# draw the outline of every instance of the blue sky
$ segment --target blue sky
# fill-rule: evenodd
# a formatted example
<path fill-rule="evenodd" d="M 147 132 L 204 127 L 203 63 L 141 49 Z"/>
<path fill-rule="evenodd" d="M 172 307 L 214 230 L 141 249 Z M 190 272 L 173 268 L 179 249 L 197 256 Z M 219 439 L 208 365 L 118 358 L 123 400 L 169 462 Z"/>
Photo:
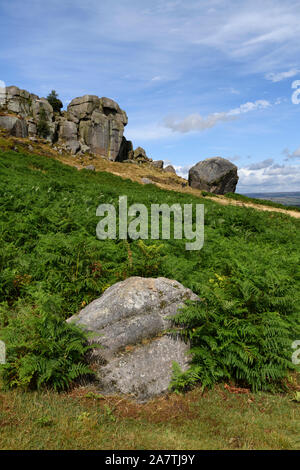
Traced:
<path fill-rule="evenodd" d="M 221 156 L 234 162 L 239 168 L 238 192 L 300 191 L 300 90 L 300 31 L 300 0 L 294 0 L 172 0 L 71 0 L 0 0 L 0 80 L 45 97 L 54 88 L 66 106 L 73 97 L 91 94 L 113 98 L 128 113 L 129 122 L 124 134 L 135 145 L 144 147 L 149 157 L 172 163 L 180 174 L 186 176 L 190 166 L 205 158 Z"/>

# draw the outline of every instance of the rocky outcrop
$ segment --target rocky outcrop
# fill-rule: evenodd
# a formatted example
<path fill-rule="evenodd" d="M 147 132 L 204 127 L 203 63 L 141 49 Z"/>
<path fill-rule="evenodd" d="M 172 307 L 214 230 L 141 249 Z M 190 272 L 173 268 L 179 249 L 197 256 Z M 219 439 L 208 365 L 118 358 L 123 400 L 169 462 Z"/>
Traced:
<path fill-rule="evenodd" d="M 25 90 L 20 89 L 15 86 L 11 86 L 5 88 L 2 93 L 0 102 L 1 110 L 3 109 L 21 116 L 25 118 L 32 115 L 32 104 L 40 98 L 36 95 L 32 94 Z"/>
<path fill-rule="evenodd" d="M 80 143 L 89 147 L 93 153 L 106 157 L 114 161 L 118 160 L 123 140 L 123 135 L 124 127 L 127 125 L 128 119 L 125 111 L 121 110 L 118 104 L 114 101 L 105 97 L 101 98 L 93 95 L 86 95 L 82 97 L 73 99 L 68 107 L 67 116 L 69 127 L 73 122 L 77 129 L 77 136 Z M 124 148 L 120 153 L 124 154 Z"/>
<path fill-rule="evenodd" d="M 154 161 L 150 164 L 153 166 L 158 169 L 163 169 L 164 164 L 163 160 L 156 160 L 158 161 Z"/>
<path fill-rule="evenodd" d="M 137 147 L 134 151 L 132 155 L 129 155 L 129 159 L 130 157 L 137 163 L 147 163 L 151 161 L 153 161 L 152 160 L 148 158 L 145 150 L 141 147 Z"/>
<path fill-rule="evenodd" d="M 172 326 L 170 318 L 175 315 L 186 299 L 199 300 L 194 293 L 176 281 L 163 278 L 149 278 L 133 277 L 116 284 L 107 289 L 102 296 L 94 301 L 67 321 L 74 322 L 93 334 L 90 342 L 97 343 L 102 347 L 93 349 L 91 360 L 98 364 L 97 376 L 102 393 L 116 393 L 129 394 L 142 401 L 166 392 L 171 381 L 173 361 L 177 362 L 184 371 L 189 367 L 189 358 L 187 354 L 189 345 L 180 340 L 178 336 L 167 332 Z"/>
<path fill-rule="evenodd" d="M 232 163 L 230 161 L 220 157 L 214 157 L 202 161 L 198 163 L 189 170 L 189 176 L 188 180 L 191 187 L 217 194 L 225 194 L 229 192 L 235 192 L 236 187 L 238 180 L 237 167 Z"/>
<path fill-rule="evenodd" d="M 171 165 L 169 165 L 165 167 L 164 170 L 166 172 L 172 173 L 176 175 L 176 171 L 174 167 Z"/>
<path fill-rule="evenodd" d="M 93 95 L 87 95 L 73 99 L 70 103 L 66 111 L 54 113 L 51 104 L 45 99 L 14 86 L 0 90 L 0 104 L 1 126 L 9 130 L 11 134 L 18 137 L 37 136 L 39 123 L 42 117 L 48 130 L 47 140 L 53 143 L 57 142 L 71 152 L 75 154 L 81 151 L 83 153 L 88 151 L 114 161 L 121 161 L 133 158 L 133 148 L 131 142 L 127 141 L 123 135 L 124 129 L 128 121 L 127 115 L 114 100 L 104 97 L 100 98 Z"/>
<path fill-rule="evenodd" d="M 22 90 L 15 86 L 11 86 L 1 90 L 0 101 L 0 112 L 2 117 L 0 126 L 9 130 L 12 135 L 24 138 L 28 136 L 35 136 L 37 133 L 37 126 L 43 109 L 44 113 L 44 117 L 47 123 L 49 130 L 48 140 L 52 141 L 55 135 L 56 125 L 53 121 L 53 111 L 52 107 L 45 98 L 40 99 L 37 95 L 32 94 L 25 90 Z M 15 120 L 15 125 L 11 126 L 12 118 Z"/>
<path fill-rule="evenodd" d="M 21 118 L 14 116 L 7 115 L 1 116 L 0 114 L 0 127 L 9 130 L 10 134 L 16 137 L 24 138 L 28 137 L 28 127 L 25 120 Z"/>

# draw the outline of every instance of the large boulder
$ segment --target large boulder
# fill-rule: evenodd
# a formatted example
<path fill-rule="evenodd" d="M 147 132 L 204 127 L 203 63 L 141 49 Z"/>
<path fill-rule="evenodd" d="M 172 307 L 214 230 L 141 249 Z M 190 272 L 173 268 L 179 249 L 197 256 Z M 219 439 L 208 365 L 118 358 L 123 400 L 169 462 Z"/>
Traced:
<path fill-rule="evenodd" d="M 143 147 L 138 147 L 128 156 L 136 163 L 146 163 L 150 162 L 150 160 L 147 156 L 145 149 L 141 148 Z"/>
<path fill-rule="evenodd" d="M 15 86 L 9 86 L 0 90 L 0 109 L 2 116 L 6 118 L 7 125 L 9 125 L 9 119 L 14 116 L 18 120 L 15 128 L 11 130 L 12 135 L 19 137 L 36 136 L 37 134 L 37 125 L 41 117 L 41 111 L 44 111 L 43 119 L 45 119 L 48 125 L 49 131 L 48 141 L 52 141 L 55 135 L 56 127 L 53 117 L 53 109 L 49 102 L 44 98 L 40 98 L 36 95 L 30 93 Z M 6 121 L 3 118 L 2 123 Z"/>
<path fill-rule="evenodd" d="M 94 95 L 84 95 L 84 96 L 73 99 L 68 106 L 68 116 L 69 120 L 76 122 L 74 123 L 79 123 L 80 120 L 89 119 L 91 115 L 95 109 L 99 109 L 100 105 L 100 98 Z"/>
<path fill-rule="evenodd" d="M 69 121 L 72 121 L 77 127 L 81 144 L 89 147 L 93 153 L 106 157 L 111 160 L 118 160 L 119 155 L 123 140 L 123 132 L 128 120 L 125 111 L 121 110 L 118 104 L 114 101 L 108 98 L 102 98 L 92 95 L 86 95 L 82 97 L 76 98 L 69 104 L 67 113 Z"/>
<path fill-rule="evenodd" d="M 167 392 L 172 375 L 172 362 L 177 362 L 184 371 L 189 367 L 188 345 L 173 333 L 167 332 L 172 326 L 171 318 L 177 313 L 179 308 L 184 305 L 185 300 L 199 300 L 195 294 L 177 281 L 164 278 L 152 278 L 132 277 L 108 288 L 101 297 L 95 300 L 81 311 L 67 320 L 83 326 L 86 331 L 93 333 L 90 342 L 97 343 L 102 347 L 93 349 L 91 360 L 98 364 L 97 374 L 99 382 L 99 387 L 102 393 L 115 393 L 128 394 L 140 400 L 146 400 L 154 396 Z"/>
<path fill-rule="evenodd" d="M 163 160 L 157 160 L 152 162 L 151 161 L 151 165 L 156 168 L 159 169 L 163 169 L 164 165 L 164 164 Z"/>
<path fill-rule="evenodd" d="M 16 136 L 14 137 L 24 138 L 28 137 L 28 127 L 26 122 L 24 119 L 16 117 L 17 116 L 4 115 L 0 115 L 0 127 L 1 127 L 8 130 L 9 131 L 11 135 Z"/>
<path fill-rule="evenodd" d="M 235 192 L 236 187 L 238 180 L 237 167 L 228 160 L 220 157 L 214 157 L 202 161 L 198 163 L 189 170 L 189 176 L 188 180 L 191 187 L 217 194 L 224 194 L 230 192 Z"/>
<path fill-rule="evenodd" d="M 164 170 L 164 171 L 168 173 L 172 173 L 176 175 L 176 171 L 174 167 L 171 165 L 169 165 L 165 167 Z"/>
<path fill-rule="evenodd" d="M 23 117 L 29 116 L 32 111 L 32 105 L 35 100 L 38 99 L 38 95 L 30 94 L 28 91 L 20 89 L 15 86 L 10 86 L 5 88 L 5 93 L 2 94 L 1 101 L 1 108 L 2 108 L 11 113 L 15 113 Z"/>

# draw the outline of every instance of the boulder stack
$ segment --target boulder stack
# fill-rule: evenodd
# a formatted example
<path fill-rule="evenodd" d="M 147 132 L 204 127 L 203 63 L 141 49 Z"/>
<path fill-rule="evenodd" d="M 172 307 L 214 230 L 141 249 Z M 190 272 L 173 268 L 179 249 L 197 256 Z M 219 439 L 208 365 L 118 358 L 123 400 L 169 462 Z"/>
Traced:
<path fill-rule="evenodd" d="M 114 161 L 121 161 L 132 158 L 132 144 L 123 137 L 124 128 L 127 124 L 128 119 L 126 114 L 114 100 L 104 97 L 100 98 L 93 95 L 87 95 L 73 99 L 68 106 L 67 111 L 54 113 L 51 104 L 45 99 L 14 86 L 10 86 L 0 90 L 0 126 L 9 130 L 11 134 L 17 137 L 36 137 L 38 133 L 38 125 L 42 115 L 48 130 L 47 140 L 52 143 L 59 143 L 72 153 L 84 152 L 90 152 Z"/>

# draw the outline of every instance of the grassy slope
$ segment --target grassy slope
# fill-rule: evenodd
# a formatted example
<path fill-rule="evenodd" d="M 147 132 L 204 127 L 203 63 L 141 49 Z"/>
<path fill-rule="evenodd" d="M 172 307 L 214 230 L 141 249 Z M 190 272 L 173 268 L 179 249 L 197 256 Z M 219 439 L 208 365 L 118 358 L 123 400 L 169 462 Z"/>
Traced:
<path fill-rule="evenodd" d="M 229 206 L 224 207 L 205 198 L 200 199 L 194 195 L 164 191 L 153 186 L 145 188 L 137 183 L 106 173 L 81 172 L 44 157 L 7 152 L 0 155 L 1 244 L 0 249 L 0 261 L 1 325 L 5 325 L 8 316 L 32 307 L 38 301 L 51 300 L 49 307 L 66 317 L 77 311 L 82 305 L 99 296 L 108 285 L 132 275 L 161 275 L 174 278 L 201 295 L 202 289 L 216 275 L 234 275 L 246 279 L 266 279 L 266 285 L 277 278 L 287 286 L 295 304 L 299 308 L 299 221 L 282 214 L 257 212 L 253 209 Z M 192 400 L 190 418 L 183 412 L 178 413 L 184 420 L 168 418 L 153 425 L 150 410 L 146 410 L 135 420 L 116 408 L 117 422 L 110 415 L 111 403 L 106 408 L 84 399 L 49 394 L 33 394 L 1 393 L 0 418 L 2 425 L 1 448 L 197 448 L 297 448 L 299 405 L 291 403 L 289 397 L 263 395 L 237 396 L 216 389 L 201 397 L 198 393 Z M 183 240 L 148 242 L 157 246 L 163 244 L 162 257 L 153 260 L 140 249 L 137 242 L 101 242 L 95 238 L 95 228 L 98 221 L 95 214 L 98 203 L 117 202 L 119 195 L 127 195 L 129 203 L 204 203 L 206 210 L 205 245 L 200 252 L 185 252 Z M 173 395 L 174 407 L 184 407 L 187 399 L 177 399 Z M 72 441 L 67 439 L 65 427 L 71 428 Z M 50 415 L 49 424 L 43 417 Z M 162 409 L 169 402 L 163 401 Z M 157 399 L 154 409 L 160 404 Z"/>
<path fill-rule="evenodd" d="M 142 177 L 150 178 L 159 188 L 176 191 L 188 195 L 194 195 L 200 197 L 202 192 L 207 197 L 223 205 L 236 205 L 244 207 L 253 207 L 259 210 L 271 210 L 288 214 L 296 218 L 300 218 L 300 209 L 293 206 L 289 207 L 269 201 L 251 198 L 237 194 L 228 194 L 228 196 L 217 196 L 189 187 L 184 179 L 171 173 L 167 173 L 150 166 L 113 162 L 100 158 L 88 154 L 74 158 L 71 154 L 64 152 L 60 154 L 46 142 L 37 138 L 37 142 L 33 142 L 28 139 L 22 139 L 9 136 L 7 131 L 0 129 L 0 151 L 4 151 L 16 149 L 22 153 L 29 154 L 33 153 L 53 158 L 67 165 L 72 166 L 78 169 L 83 169 L 86 165 L 94 164 L 96 171 L 105 171 L 120 177 L 134 181 L 141 182 Z"/>
<path fill-rule="evenodd" d="M 258 212 L 253 209 L 219 205 L 206 198 L 200 198 L 193 195 L 166 191 L 148 185 L 146 192 L 144 186 L 108 173 L 79 172 L 74 168 L 62 165 L 56 161 L 39 156 L 18 154 L 11 152 L 0 155 L 0 192 L 2 217 L 0 231 L 3 242 L 0 248 L 2 268 L 0 280 L 0 290 L 2 298 L 12 304 L 15 300 L 31 296 L 36 289 L 63 297 L 62 313 L 67 316 L 77 311 L 83 301 L 88 302 L 109 285 L 133 273 L 143 275 L 159 274 L 174 278 L 200 293 L 202 283 L 207 283 L 216 273 L 220 275 L 233 271 L 247 271 L 247 276 L 283 276 L 289 279 L 294 296 L 299 300 L 296 287 L 299 255 L 299 228 L 300 222 L 282 214 Z M 149 207 L 151 203 L 201 203 L 205 205 L 205 244 L 201 251 L 185 251 L 185 240 L 161 240 L 145 243 L 163 246 L 160 263 L 151 264 L 151 260 L 139 247 L 137 242 L 130 242 L 130 248 L 122 241 L 99 241 L 94 234 L 99 219 L 95 215 L 97 206 L 101 203 L 118 204 L 119 195 L 128 195 L 128 204 L 143 203 Z"/>
<path fill-rule="evenodd" d="M 126 450 L 157 449 L 169 450 L 212 449 L 300 449 L 300 412 L 299 403 L 292 402 L 289 396 L 277 395 L 273 396 L 262 393 L 252 394 L 236 394 L 219 386 L 201 395 L 198 388 L 182 397 L 174 394 L 166 398 L 160 398 L 143 405 L 112 397 L 102 398 L 91 393 L 89 389 L 80 388 L 69 394 L 43 393 L 0 392 L 0 449 L 29 450 L 77 449 L 81 450 L 98 449 Z"/>

